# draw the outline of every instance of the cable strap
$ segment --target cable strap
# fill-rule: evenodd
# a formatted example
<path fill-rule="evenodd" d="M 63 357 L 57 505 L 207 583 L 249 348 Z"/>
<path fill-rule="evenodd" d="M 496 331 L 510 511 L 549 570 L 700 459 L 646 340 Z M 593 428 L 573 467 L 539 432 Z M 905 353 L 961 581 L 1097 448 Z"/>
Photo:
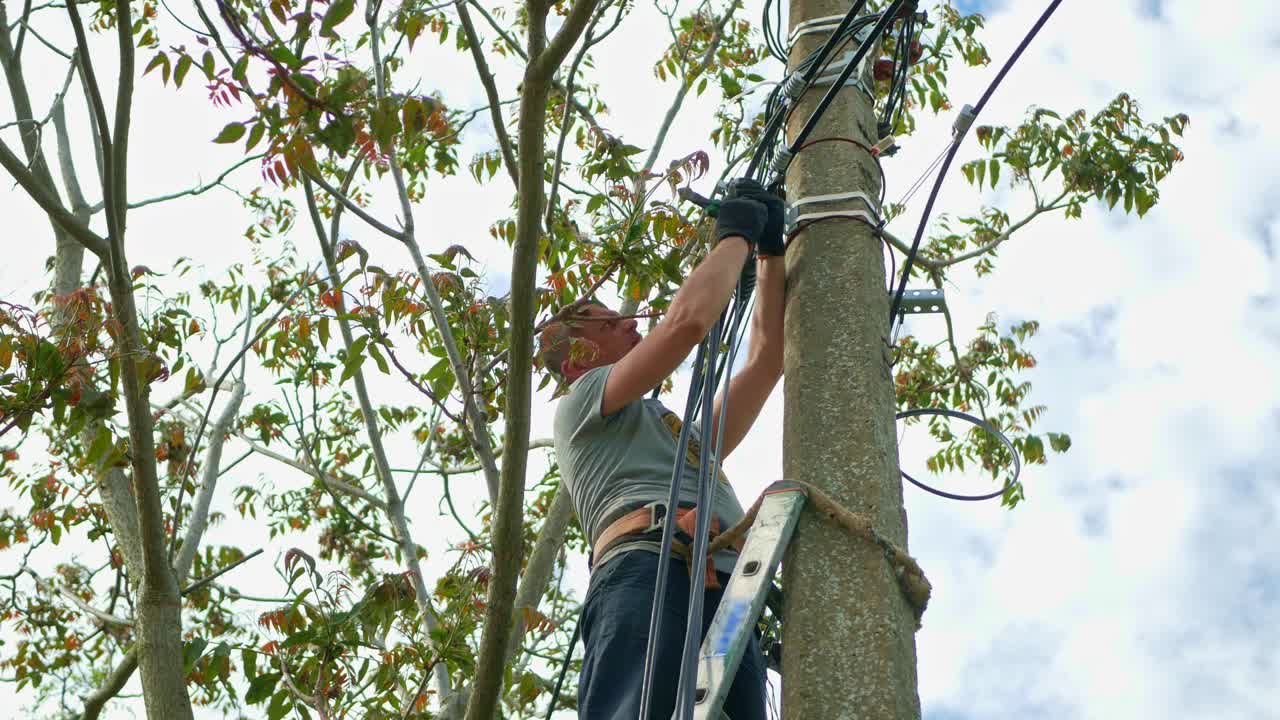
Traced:
<path fill-rule="evenodd" d="M 793 49 L 796 42 L 799 38 L 805 35 L 834 31 L 846 18 L 846 13 L 811 19 L 797 24 L 792 30 L 788 37 L 788 50 Z M 870 25 L 862 27 L 855 31 L 853 39 L 857 41 L 863 41 Z"/>
<path fill-rule="evenodd" d="M 846 192 L 811 196 L 797 199 L 787 205 L 785 212 L 786 227 L 785 232 L 789 235 L 797 230 L 804 223 L 833 217 L 860 218 L 875 226 L 881 224 L 876 200 L 866 193 L 861 191 Z M 838 202 L 846 200 L 860 200 L 867 206 L 867 210 L 843 210 L 802 213 L 803 206 L 824 203 Z"/>
<path fill-rule="evenodd" d="M 877 531 L 869 518 L 865 515 L 845 509 L 827 494 L 811 484 L 801 481 L 789 480 L 805 492 L 811 505 L 821 516 L 843 528 L 854 535 L 879 546 L 894 572 L 900 589 L 913 610 L 918 629 L 930 598 L 932 586 L 916 560 Z M 709 555 L 741 541 L 758 514 L 764 498 L 762 494 L 754 503 L 739 522 L 712 540 L 708 548 Z"/>

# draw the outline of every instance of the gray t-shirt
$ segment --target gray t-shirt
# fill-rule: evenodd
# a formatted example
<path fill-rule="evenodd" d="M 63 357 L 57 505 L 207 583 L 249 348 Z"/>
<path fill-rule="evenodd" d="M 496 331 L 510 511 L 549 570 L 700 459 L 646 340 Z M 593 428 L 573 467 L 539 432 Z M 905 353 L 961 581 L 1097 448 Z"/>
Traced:
<path fill-rule="evenodd" d="M 612 365 L 592 369 L 573 382 L 568 393 L 559 400 L 554 423 L 554 443 L 562 477 L 586 536 L 593 541 L 604 529 L 602 522 L 624 508 L 668 499 L 681 421 L 679 417 L 656 399 L 639 398 L 608 417 L 601 415 L 601 403 L 607 378 Z M 711 505 L 725 530 L 743 517 L 743 509 L 722 471 L 718 475 Z M 696 503 L 699 458 L 697 426 L 691 428 L 690 444 L 679 495 L 681 502 Z M 601 558 L 597 568 L 625 550 L 640 549 L 656 553 L 661 549 L 657 542 L 645 541 L 621 544 Z M 731 574 L 737 553 L 728 549 L 715 555 L 716 570 Z"/>

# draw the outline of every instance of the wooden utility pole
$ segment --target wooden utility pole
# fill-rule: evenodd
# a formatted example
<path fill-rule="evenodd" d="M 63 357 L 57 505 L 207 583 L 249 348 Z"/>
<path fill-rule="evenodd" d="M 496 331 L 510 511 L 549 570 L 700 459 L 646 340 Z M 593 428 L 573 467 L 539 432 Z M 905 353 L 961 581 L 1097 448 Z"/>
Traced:
<path fill-rule="evenodd" d="M 784 476 L 816 484 L 848 509 L 871 518 L 881 535 L 906 549 L 907 532 L 896 446 L 895 405 L 888 339 L 889 300 L 882 248 L 870 225 L 855 220 L 839 219 L 812 224 L 793 240 L 786 257 L 788 280 L 785 325 Z M 920 717 L 914 635 L 917 623 L 880 548 L 805 510 L 784 562 L 785 620 L 783 627 L 783 717 L 787 720 L 905 720 Z M 786 178 L 787 200 L 859 190 L 876 199 L 880 194 L 880 175 L 868 151 L 849 142 L 822 142 L 795 155 Z M 808 140 L 850 138 L 869 148 L 877 141 L 873 102 L 863 91 L 849 86 L 839 93 Z M 790 0 L 792 28 L 808 20 L 845 14 L 850 0 Z M 789 143 L 794 138 L 829 85 L 812 89 L 801 99 L 786 130 Z M 791 53 L 791 67 L 826 40 L 828 33 L 801 35 Z M 864 202 L 854 199 L 805 208 L 809 211 L 866 210 Z M 870 69 L 879 53 L 871 52 L 860 79 L 873 88 Z"/>

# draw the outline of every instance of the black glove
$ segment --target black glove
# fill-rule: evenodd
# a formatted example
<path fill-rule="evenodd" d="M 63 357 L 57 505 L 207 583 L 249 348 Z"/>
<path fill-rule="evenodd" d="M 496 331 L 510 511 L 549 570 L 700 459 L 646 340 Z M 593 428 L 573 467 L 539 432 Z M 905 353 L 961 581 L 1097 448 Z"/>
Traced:
<path fill-rule="evenodd" d="M 729 236 L 741 236 L 752 246 L 756 245 L 762 236 L 769 218 L 769 212 L 766 206 L 757 200 L 745 197 L 731 197 L 721 203 L 718 212 L 715 234 L 718 242 Z"/>
<path fill-rule="evenodd" d="M 782 198 L 775 194 L 762 189 L 756 190 L 743 190 L 741 196 L 758 201 L 768 209 L 768 218 L 762 234 L 757 241 L 757 253 L 762 256 L 783 256 L 785 252 L 785 205 Z"/>

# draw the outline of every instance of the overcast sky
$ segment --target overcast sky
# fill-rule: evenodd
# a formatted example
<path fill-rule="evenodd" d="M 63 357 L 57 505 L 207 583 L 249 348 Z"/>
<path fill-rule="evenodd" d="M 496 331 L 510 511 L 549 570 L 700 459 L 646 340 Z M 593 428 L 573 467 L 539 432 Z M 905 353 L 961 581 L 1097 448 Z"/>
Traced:
<path fill-rule="evenodd" d="M 1276 297 L 1280 232 L 1280 135 L 1269 127 L 1280 68 L 1280 16 L 1269 2 L 1067 1 L 990 102 L 981 123 L 1016 123 L 1029 105 L 1095 111 L 1123 90 L 1137 97 L 1148 120 L 1185 111 L 1192 120 L 1181 146 L 1187 158 L 1162 186 L 1162 200 L 1143 221 L 1090 206 L 1083 220 L 1038 219 L 1002 250 L 994 277 L 956 273 L 948 298 L 963 341 L 992 309 L 1003 323 L 1040 319 L 1031 400 L 1049 406 L 1040 428 L 1070 433 L 1073 449 L 1023 473 L 1027 499 L 1017 510 L 945 501 L 907 488 L 911 548 L 934 584 L 934 596 L 917 637 L 922 707 L 926 720 L 1177 718 L 1215 720 L 1280 719 L 1280 590 L 1276 436 L 1280 431 L 1280 300 Z M 201 144 L 237 114 L 209 107 L 197 82 L 176 95 L 149 76 L 138 84 L 130 194 L 145 198 L 212 177 L 236 158 L 224 148 Z M 212 275 L 249 254 L 241 235 L 247 220 L 234 197 L 225 193 L 140 210 L 130 215 L 130 260 L 162 270 L 178 255 L 190 255 Z M 660 37 L 651 14 L 639 16 L 598 57 L 610 114 L 603 123 L 637 145 L 648 146 L 673 88 L 655 85 L 650 71 Z M 487 223 L 507 211 L 509 192 L 501 175 L 484 191 L 465 176 L 457 181 L 433 182 L 417 218 L 427 250 L 464 241 L 487 267 L 495 292 L 507 285 L 505 250 L 487 243 Z M 10 256 L 0 267 L 0 296 L 22 302 L 46 282 L 39 274 L 50 249 L 48 225 L 19 190 L 0 193 Z M 973 102 L 1043 7 L 1042 2 L 962 2 L 987 14 L 991 68 L 951 72 L 953 103 Z M 781 473 L 781 391 L 725 468 L 746 503 Z M 909 186 L 946 142 L 951 116 L 927 122 L 886 165 L 891 200 Z M 438 86 L 455 108 L 483 105 L 467 56 L 445 53 L 453 73 L 428 64 L 427 88 Z M 659 163 L 707 146 L 712 100 L 695 101 L 674 130 Z M 939 210 L 968 213 L 985 199 L 1016 213 L 1027 198 L 1003 190 L 981 196 L 956 173 L 944 185 Z M 267 556 L 235 579 L 245 590 L 274 587 L 273 564 L 288 545 L 309 546 L 305 537 L 270 542 Z M 349 219 L 347 228 L 385 268 L 409 266 L 403 250 Z M 302 485 L 306 479 L 265 461 L 244 464 L 237 482 Z M 425 546 L 440 528 L 433 496 L 421 490 L 410 519 Z M 910 434 L 901 446 L 903 467 L 922 467 L 928 443 Z M 45 107 L 64 70 L 51 62 L 40 74 L 37 108 Z M 923 338 L 942 339 L 942 321 L 923 317 L 907 328 Z M 233 521 L 211 532 L 210 542 L 228 542 L 253 528 Z M 536 403 L 535 437 L 549 436 L 550 403 Z M 401 384 L 376 380 L 375 391 L 384 402 L 400 402 Z M 909 213 L 890 229 L 909 235 L 923 199 L 918 195 Z M 492 138 L 477 132 L 460 155 L 492 148 Z M 583 560 L 575 559 L 572 581 L 585 592 Z M 296 244 L 314 258 L 313 239 L 297 231 Z M 400 463 L 417 459 L 408 445 L 393 449 Z M 461 491 L 467 503 L 479 499 L 479 480 Z M 13 551 L 2 551 L 0 573 L 18 560 Z M 116 703 L 110 717 L 131 717 L 128 703 Z M 958 159 L 975 157 L 972 140 Z M 254 403 L 273 397 L 255 388 Z M 237 175 L 247 186 L 255 170 Z M 12 118 L 6 101 L 0 124 Z"/>

